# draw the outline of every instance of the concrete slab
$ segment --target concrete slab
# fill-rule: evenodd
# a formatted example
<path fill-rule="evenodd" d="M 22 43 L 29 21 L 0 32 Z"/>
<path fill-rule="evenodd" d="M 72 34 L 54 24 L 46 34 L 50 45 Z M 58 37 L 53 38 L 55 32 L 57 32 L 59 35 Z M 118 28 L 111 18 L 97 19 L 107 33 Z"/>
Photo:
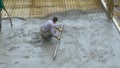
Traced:
<path fill-rule="evenodd" d="M 10 25 L 8 20 L 4 19 L 3 22 L 3 30 L 0 34 L 0 68 L 102 68 L 119 68 L 120 66 L 119 59 L 120 61 L 120 45 L 119 47 L 120 41 L 120 35 L 113 23 L 109 21 L 108 20 L 105 15 L 105 13 L 92 13 L 77 11 L 71 12 L 73 11 L 69 11 L 69 12 L 55 14 L 45 18 L 39 19 L 31 18 L 24 20 L 23 20 L 16 18 L 12 18 L 14 27 L 10 30 Z M 53 54 L 56 44 L 57 40 L 55 39 L 54 39 L 50 42 L 43 42 L 39 35 L 39 29 L 42 23 L 43 23 L 54 16 L 58 16 L 59 18 L 58 24 L 60 24 L 64 23 L 65 25 L 63 36 L 60 43 L 60 47 L 59 47 L 57 56 L 56 61 L 53 61 Z"/>

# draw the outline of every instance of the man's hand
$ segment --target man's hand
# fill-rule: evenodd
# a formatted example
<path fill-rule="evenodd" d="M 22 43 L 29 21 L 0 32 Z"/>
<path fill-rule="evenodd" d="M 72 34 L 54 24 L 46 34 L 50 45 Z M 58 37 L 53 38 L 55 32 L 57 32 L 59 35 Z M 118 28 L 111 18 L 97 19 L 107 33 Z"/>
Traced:
<path fill-rule="evenodd" d="M 63 30 L 60 26 L 59 28 L 55 28 L 61 32 L 63 32 Z"/>
<path fill-rule="evenodd" d="M 56 36 L 57 39 L 60 40 L 60 37 Z"/>
<path fill-rule="evenodd" d="M 60 26 L 59 31 L 62 32 L 63 32 L 63 30 Z"/>

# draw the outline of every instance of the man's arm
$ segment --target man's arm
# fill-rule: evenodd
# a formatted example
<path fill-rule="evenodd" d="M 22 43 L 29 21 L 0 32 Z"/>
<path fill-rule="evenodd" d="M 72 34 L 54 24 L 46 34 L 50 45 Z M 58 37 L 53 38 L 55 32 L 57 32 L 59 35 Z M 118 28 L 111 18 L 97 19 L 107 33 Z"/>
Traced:
<path fill-rule="evenodd" d="M 58 31 L 62 32 L 64 30 L 62 28 L 57 25 L 55 25 L 55 27 Z"/>
<path fill-rule="evenodd" d="M 60 36 L 59 38 L 56 34 L 55 36 L 55 26 L 53 25 L 51 25 L 51 29 L 50 29 L 52 36 L 58 39 L 59 40 L 60 40 Z"/>

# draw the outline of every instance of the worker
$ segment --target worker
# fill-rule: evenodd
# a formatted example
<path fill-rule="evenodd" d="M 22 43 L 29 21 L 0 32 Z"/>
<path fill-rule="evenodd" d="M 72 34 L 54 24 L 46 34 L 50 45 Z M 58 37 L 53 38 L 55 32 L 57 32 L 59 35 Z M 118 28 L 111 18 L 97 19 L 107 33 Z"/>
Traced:
<path fill-rule="evenodd" d="M 57 17 L 53 17 L 53 19 L 48 21 L 42 25 L 40 31 L 41 29 L 41 37 L 46 40 L 49 40 L 53 37 L 57 38 L 59 41 L 60 39 L 61 38 L 56 35 L 56 30 L 55 32 L 56 29 L 60 31 L 62 31 L 62 28 L 58 27 L 60 28 L 57 27 L 56 23 L 58 20 L 58 18 Z"/>
<path fill-rule="evenodd" d="M 4 10 L 5 8 L 3 1 L 4 0 L 0 0 L 0 32 L 2 29 L 2 12 L 1 14 L 3 8 Z"/>

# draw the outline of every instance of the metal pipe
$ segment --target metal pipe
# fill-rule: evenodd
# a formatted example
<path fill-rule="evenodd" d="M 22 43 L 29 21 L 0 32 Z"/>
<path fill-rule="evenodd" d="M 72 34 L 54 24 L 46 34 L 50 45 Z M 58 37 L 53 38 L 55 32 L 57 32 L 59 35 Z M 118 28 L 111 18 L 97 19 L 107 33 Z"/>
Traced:
<path fill-rule="evenodd" d="M 114 15 L 113 17 L 113 21 L 117 28 L 120 33 L 120 24 L 118 24 L 118 20 Z"/>
<path fill-rule="evenodd" d="M 13 26 L 11 18 L 9 14 L 5 8 L 4 9 L 6 12 L 10 21 L 11 27 Z"/>
<path fill-rule="evenodd" d="M 114 23 L 119 32 L 120 32 L 120 25 L 118 23 L 117 19 L 113 14 L 112 20 Z M 99 0 L 102 6 L 106 13 L 107 12 L 108 14 L 107 6 L 105 2 L 103 1 L 105 0 Z"/>
<path fill-rule="evenodd" d="M 62 40 L 59 40 L 56 47 L 54 52 L 53 59 L 54 61 L 56 59 L 58 48 L 60 44 L 60 41 Z M 60 32 L 60 39 L 62 35 L 62 32 Z M 63 30 L 64 28 L 64 22 L 62 28 Z"/>

